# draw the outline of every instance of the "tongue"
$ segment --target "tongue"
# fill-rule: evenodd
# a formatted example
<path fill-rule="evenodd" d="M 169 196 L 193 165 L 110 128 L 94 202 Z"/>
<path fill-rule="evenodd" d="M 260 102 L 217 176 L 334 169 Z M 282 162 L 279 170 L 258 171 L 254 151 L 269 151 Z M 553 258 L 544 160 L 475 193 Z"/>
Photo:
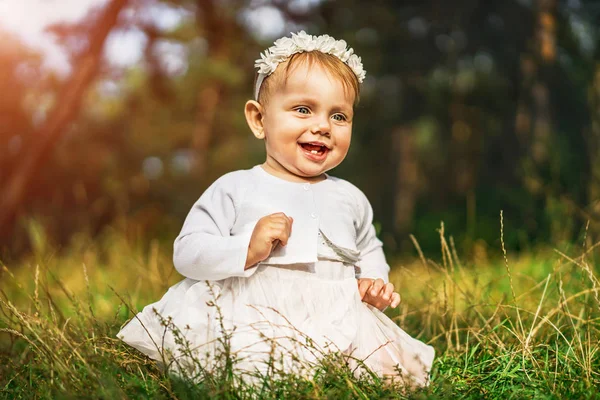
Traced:
<path fill-rule="evenodd" d="M 320 151 L 322 150 L 322 146 L 309 144 L 308 143 L 304 143 L 300 145 L 305 149 L 309 151 L 311 151 L 315 150 Z"/>

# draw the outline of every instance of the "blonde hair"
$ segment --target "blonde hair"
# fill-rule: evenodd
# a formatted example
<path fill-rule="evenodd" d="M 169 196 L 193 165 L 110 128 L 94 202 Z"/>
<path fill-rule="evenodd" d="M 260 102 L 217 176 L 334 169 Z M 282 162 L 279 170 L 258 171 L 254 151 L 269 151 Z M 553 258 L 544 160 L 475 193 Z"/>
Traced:
<path fill-rule="evenodd" d="M 292 54 L 286 61 L 279 64 L 278 68 L 270 75 L 265 78 L 260 88 L 258 99 L 259 104 L 266 105 L 269 97 L 276 85 L 285 84 L 292 69 L 303 63 L 308 63 L 308 66 L 319 65 L 334 78 L 338 79 L 342 82 L 344 89 L 354 94 L 354 105 L 358 104 L 360 89 L 358 78 L 351 68 L 337 57 L 333 55 L 324 53 L 320 51 L 311 51 Z M 258 78 L 258 73 L 255 78 L 255 83 Z"/>

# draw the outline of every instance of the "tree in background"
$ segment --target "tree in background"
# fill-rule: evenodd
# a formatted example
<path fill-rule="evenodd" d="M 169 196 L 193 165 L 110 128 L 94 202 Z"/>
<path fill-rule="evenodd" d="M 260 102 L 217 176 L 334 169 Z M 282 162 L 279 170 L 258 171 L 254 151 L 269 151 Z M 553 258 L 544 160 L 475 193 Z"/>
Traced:
<path fill-rule="evenodd" d="M 69 123 L 76 117 L 81 101 L 81 97 L 94 77 L 97 70 L 101 53 L 106 37 L 115 24 L 119 13 L 126 4 L 127 0 L 113 0 L 106 7 L 104 13 L 99 16 L 93 29 L 90 30 L 87 38 L 89 45 L 85 53 L 80 54 L 75 64 L 75 69 L 70 78 L 61 89 L 47 119 L 37 132 L 32 133 L 33 139 L 29 141 L 30 146 L 20 159 L 16 160 L 13 168 L 7 176 L 5 183 L 0 189 L 3 194 L 0 204 L 0 224 L 3 228 L 1 233 L 6 236 L 12 231 L 11 226 L 19 211 L 19 207 L 25 200 L 28 187 L 65 131 Z"/>
<path fill-rule="evenodd" d="M 511 245 L 526 245 L 537 240 L 558 242 L 573 237 L 590 220 L 597 231 L 598 215 L 590 212 L 587 186 L 595 184 L 589 175 L 592 163 L 587 154 L 590 120 L 585 98 L 597 62 L 589 55 L 588 43 L 598 37 L 592 23 L 598 11 L 592 2 L 516 1 L 402 2 L 380 1 L 368 3 L 349 1 L 324 3 L 322 30 L 344 37 L 354 36 L 371 78 L 367 81 L 362 102 L 363 112 L 357 130 L 364 154 L 354 157 L 357 163 L 370 164 L 361 178 L 375 200 L 376 214 L 386 216 L 382 221 L 388 244 L 409 245 L 408 233 L 416 233 L 419 238 L 431 237 L 430 246 L 437 246 L 433 232 L 443 219 L 466 245 L 481 237 L 490 242 L 498 238 L 498 211 L 503 208 L 513 228 L 508 234 Z M 355 166 L 349 166 L 348 170 L 361 171 Z"/>
<path fill-rule="evenodd" d="M 81 66 L 65 81 L 32 79 L 53 84 L 13 89 L 16 101 L 2 105 L 10 108 L 2 139 L 6 142 L 22 131 L 22 152 L 30 156 L 0 159 L 7 167 L 0 177 L 3 193 L 14 193 L 6 187 L 20 187 L 19 196 L 3 196 L 0 218 L 17 213 L 41 220 L 56 242 L 67 241 L 74 232 L 99 233 L 106 225 L 121 221 L 128 230 L 171 239 L 192 202 L 218 175 L 263 161 L 263 146 L 248 133 L 241 109 L 251 94 L 254 58 L 273 41 L 270 37 L 257 38 L 256 27 L 247 23 L 247 14 L 264 12 L 259 27 L 280 23 L 283 32 L 273 32 L 273 37 L 303 28 L 314 34 L 326 33 L 346 39 L 363 59 L 368 72 L 354 129 L 355 139 L 348 158 L 334 173 L 359 185 L 371 198 L 387 250 L 399 250 L 411 245 L 407 235 L 414 232 L 424 246 L 437 247 L 435 231 L 442 220 L 468 250 L 481 238 L 490 243 L 498 238 L 498 211 L 503 208 L 510 228 L 505 234 L 510 246 L 573 239 L 590 220 L 589 235 L 598 234 L 599 171 L 597 32 L 593 27 L 600 10 L 590 1 L 525 0 L 404 1 L 343 1 L 301 2 L 268 1 L 132 0 L 128 6 L 114 0 L 105 9 L 93 11 L 81 25 L 53 27 L 67 49 L 74 40 L 89 44 L 75 52 L 74 65 L 82 65 L 91 49 L 95 49 L 95 65 L 82 80 Z M 100 57 L 98 39 L 133 33 L 144 39 L 143 58 L 133 67 L 121 68 Z M 54 107 L 41 127 L 34 123 L 36 113 L 25 106 L 33 99 L 53 98 Z M 11 234 L 3 222 L 4 243 L 11 252 L 24 247 L 19 228 Z M 56 128 L 49 145 L 36 140 L 50 125 Z M 177 15 L 176 22 L 167 27 L 162 25 L 160 15 Z M 30 175 L 29 184 L 8 184 L 18 178 Z M 35 168 L 22 166 L 26 159 L 35 159 Z M 18 69 L 16 65 L 3 69 L 3 74 Z M 123 10 L 117 19 L 115 11 L 118 4 Z"/>

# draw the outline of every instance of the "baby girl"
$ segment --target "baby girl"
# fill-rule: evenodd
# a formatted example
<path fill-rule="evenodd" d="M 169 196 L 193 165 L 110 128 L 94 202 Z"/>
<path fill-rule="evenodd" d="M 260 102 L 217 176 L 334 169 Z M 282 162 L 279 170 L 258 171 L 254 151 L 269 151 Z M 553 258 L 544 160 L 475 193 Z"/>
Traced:
<path fill-rule="evenodd" d="M 409 336 L 381 311 L 387 307 L 397 307 L 401 299 L 388 279 L 389 268 L 372 223 L 372 209 L 365 195 L 351 183 L 326 174 L 344 160 L 350 147 L 355 106 L 358 101 L 360 84 L 365 76 L 361 61 L 346 44 L 327 35 L 311 36 L 302 31 L 277 40 L 255 63 L 258 70 L 253 100 L 246 102 L 244 113 L 255 138 L 265 141 L 266 161 L 250 169 L 228 173 L 212 184 L 193 206 L 174 245 L 174 267 L 186 278 L 169 289 L 160 301 L 146 307 L 118 333 L 121 339 L 153 358 L 184 371 L 212 370 L 223 366 L 214 360 L 226 344 L 229 354 L 236 354 L 236 367 L 240 374 L 260 375 L 276 364 L 285 372 L 306 374 L 325 355 L 333 352 L 347 356 L 348 364 L 358 373 L 366 368 L 387 378 L 397 378 L 412 386 L 427 385 L 434 354 L 433 348 Z"/>

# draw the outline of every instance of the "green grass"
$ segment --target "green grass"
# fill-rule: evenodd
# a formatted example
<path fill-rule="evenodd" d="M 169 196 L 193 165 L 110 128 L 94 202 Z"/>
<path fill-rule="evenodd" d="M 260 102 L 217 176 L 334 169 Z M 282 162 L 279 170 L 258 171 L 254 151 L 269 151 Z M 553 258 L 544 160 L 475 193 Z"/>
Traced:
<path fill-rule="evenodd" d="M 480 252 L 469 261 L 459 259 L 450 238 L 440 233 L 441 255 L 433 255 L 437 262 L 420 255 L 416 260 L 395 264 L 390 277 L 403 297 L 401 307 L 387 312 L 404 330 L 435 347 L 437 353 L 430 387 L 412 392 L 387 384 L 376 377 L 357 379 L 338 359 L 325 359 L 312 380 L 277 373 L 264 378 L 261 384 L 253 386 L 243 385 L 230 367 L 205 377 L 201 383 L 194 384 L 165 373 L 152 361 L 115 338 L 116 332 L 131 315 L 127 305 L 137 309 L 158 299 L 168 287 L 180 279 L 171 266 L 171 249 L 156 242 L 147 243 L 114 229 L 94 240 L 79 236 L 67 249 L 57 252 L 49 245 L 41 230 L 31 228 L 36 250 L 17 264 L 0 266 L 0 398 L 180 398 L 274 398 L 355 398 L 359 399 L 390 398 L 444 399 L 451 398 L 549 398 L 600 398 L 600 294 L 594 259 L 600 244 L 584 243 L 563 251 L 548 249 L 513 257 L 507 252 L 498 260 L 489 261 Z"/>

